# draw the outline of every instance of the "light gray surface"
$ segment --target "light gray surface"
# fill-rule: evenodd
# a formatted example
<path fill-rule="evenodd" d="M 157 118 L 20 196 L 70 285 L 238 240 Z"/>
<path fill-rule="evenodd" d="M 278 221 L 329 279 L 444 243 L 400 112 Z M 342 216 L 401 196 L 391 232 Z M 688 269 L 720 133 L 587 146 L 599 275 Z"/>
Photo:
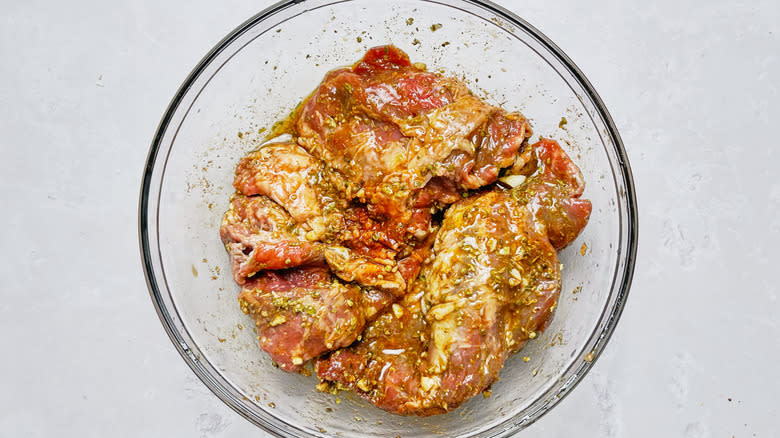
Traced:
<path fill-rule="evenodd" d="M 590 374 L 561 404 L 520 436 L 689 437 L 773 437 L 780 426 L 776 364 L 780 362 L 780 306 L 776 276 L 780 242 L 779 119 L 780 45 L 780 5 L 776 2 L 503 2 L 506 6 L 542 30 L 580 66 L 607 104 L 625 141 L 636 180 L 640 212 L 640 249 L 634 284 L 617 332 Z M 165 335 L 150 302 L 139 262 L 136 225 L 138 189 L 148 146 L 167 103 L 195 63 L 230 30 L 271 2 L 146 2 L 6 2 L 0 13 L 0 223 L 2 242 L 0 270 L 0 436 L 185 436 L 236 437 L 264 435 L 215 398 L 184 364 Z"/>

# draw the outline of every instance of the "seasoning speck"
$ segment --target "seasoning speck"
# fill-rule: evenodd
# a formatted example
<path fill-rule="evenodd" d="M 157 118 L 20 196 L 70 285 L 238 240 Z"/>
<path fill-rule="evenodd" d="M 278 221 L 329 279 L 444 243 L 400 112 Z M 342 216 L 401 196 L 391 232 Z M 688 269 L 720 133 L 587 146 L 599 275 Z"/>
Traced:
<path fill-rule="evenodd" d="M 194 265 L 192 265 L 191 268 L 193 277 L 198 277 L 198 272 Z"/>
<path fill-rule="evenodd" d="M 442 24 L 438 23 L 431 25 L 430 29 L 434 32 L 441 28 L 442 28 Z"/>
<path fill-rule="evenodd" d="M 414 21 L 414 18 L 411 17 L 407 19 L 406 22 L 407 25 L 412 25 Z"/>
<path fill-rule="evenodd" d="M 273 402 L 269 402 L 268 405 L 269 407 L 274 408 L 276 407 L 275 403 Z"/>
<path fill-rule="evenodd" d="M 564 117 L 562 117 L 558 125 L 559 128 L 563 129 L 566 125 L 568 123 L 566 118 Z"/>
<path fill-rule="evenodd" d="M 587 243 L 583 243 L 580 249 L 580 253 L 582 257 L 583 256 L 585 255 L 588 248 L 586 244 Z"/>
<path fill-rule="evenodd" d="M 356 39 L 358 43 L 361 43 L 362 41 L 362 37 L 358 36 Z"/>

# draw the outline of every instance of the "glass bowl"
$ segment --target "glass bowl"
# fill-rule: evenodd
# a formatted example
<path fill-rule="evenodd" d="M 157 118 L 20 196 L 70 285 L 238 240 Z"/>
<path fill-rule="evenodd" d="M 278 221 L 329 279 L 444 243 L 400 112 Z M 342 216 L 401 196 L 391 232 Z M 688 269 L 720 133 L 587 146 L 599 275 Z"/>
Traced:
<path fill-rule="evenodd" d="M 637 238 L 637 215 L 631 171 L 618 133 L 602 101 L 582 73 L 558 47 L 522 19 L 487 1 L 441 0 L 309 0 L 280 2 L 242 24 L 203 58 L 176 93 L 160 124 L 150 150 L 142 184 L 139 211 L 140 242 L 144 269 L 153 302 L 167 333 L 189 366 L 220 399 L 250 421 L 277 436 L 450 436 L 506 436 L 531 424 L 567 394 L 592 366 L 613 331 L 625 303 L 633 271 Z M 332 395 L 315 391 L 316 378 L 283 372 L 259 349 L 251 320 L 241 312 L 236 299 L 238 288 L 231 278 L 228 257 L 217 233 L 223 212 L 227 209 L 235 165 L 240 157 L 257 146 L 273 123 L 280 119 L 313 90 L 328 70 L 356 62 L 368 47 L 392 43 L 429 68 L 464 79 L 475 93 L 508 110 L 519 110 L 533 122 L 534 140 L 541 135 L 557 139 L 582 169 L 587 185 L 585 195 L 593 204 L 593 215 L 581 236 L 560 254 L 563 269 L 563 287 L 554 319 L 545 333 L 508 360 L 488 398 L 476 397 L 451 413 L 425 418 L 403 417 L 386 413 L 349 394 Z"/>

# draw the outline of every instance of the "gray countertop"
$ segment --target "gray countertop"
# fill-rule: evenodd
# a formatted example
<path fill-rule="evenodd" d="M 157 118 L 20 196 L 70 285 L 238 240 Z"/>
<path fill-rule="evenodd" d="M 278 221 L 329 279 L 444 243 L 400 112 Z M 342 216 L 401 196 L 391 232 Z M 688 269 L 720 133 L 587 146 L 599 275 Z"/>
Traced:
<path fill-rule="evenodd" d="M 780 3 L 773 1 L 499 2 L 541 29 L 580 66 L 604 99 L 624 139 L 635 175 L 640 214 L 639 256 L 632 290 L 617 331 L 591 372 L 566 399 L 521 435 L 531 437 L 773 437 L 780 428 L 780 381 L 775 370 L 780 360 L 780 288 L 772 273 L 778 267 L 780 240 L 780 122 Z M 165 334 L 152 307 L 142 273 L 137 242 L 137 204 L 141 173 L 155 128 L 175 90 L 196 63 L 223 35 L 271 2 L 230 1 L 106 2 L 80 0 L 72 2 L 6 2 L 0 15 L 0 199 L 2 239 L 0 273 L 0 436 L 162 436 L 244 437 L 265 435 L 213 396 L 182 361 Z"/>

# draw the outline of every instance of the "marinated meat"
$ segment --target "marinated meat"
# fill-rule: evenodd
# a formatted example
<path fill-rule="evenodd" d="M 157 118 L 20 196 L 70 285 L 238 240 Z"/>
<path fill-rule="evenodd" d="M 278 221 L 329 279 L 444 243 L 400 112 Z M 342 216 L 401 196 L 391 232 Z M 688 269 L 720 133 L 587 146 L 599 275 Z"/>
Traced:
<path fill-rule="evenodd" d="M 531 131 L 526 119 L 518 113 L 509 114 L 478 99 L 460 81 L 426 71 L 418 65 L 412 65 L 405 53 L 392 46 L 372 48 L 356 66 L 330 72 L 319 87 L 303 105 L 297 124 L 298 142 L 316 157 L 327 163 L 347 182 L 345 197 L 362 201 L 374 217 L 385 218 L 404 225 L 410 233 L 423 238 L 429 231 L 421 222 L 409 223 L 415 212 L 437 204 L 445 205 L 455 201 L 459 191 L 478 188 L 495 181 L 501 168 L 510 166 Z M 429 188 L 425 187 L 438 177 Z"/>
<path fill-rule="evenodd" d="M 350 206 L 323 195 L 333 191 L 322 177 L 324 171 L 322 164 L 294 143 L 278 143 L 262 147 L 246 156 L 238 165 L 235 184 L 239 192 L 234 195 L 219 232 L 230 256 L 234 278 L 243 288 L 239 298 L 242 310 L 254 318 L 259 334 L 260 346 L 286 371 L 299 371 L 302 363 L 326 351 L 348 345 L 361 333 L 365 320 L 373 317 L 404 293 L 407 278 L 417 274 L 414 270 L 400 269 L 394 260 L 403 244 L 394 229 L 367 218 L 364 207 Z M 401 258 L 402 266 L 418 265 L 428 250 L 423 241 Z M 312 224 L 327 224 L 327 231 L 313 237 Z M 331 272 L 350 282 L 346 284 L 333 276 Z M 297 218 L 290 215 L 290 211 L 297 212 Z"/>
<path fill-rule="evenodd" d="M 546 224 L 546 232 L 555 249 L 560 249 L 572 242 L 587 223 L 592 209 L 590 201 L 581 199 L 585 186 L 581 172 L 556 142 L 548 139 L 541 139 L 533 148 L 535 159 L 526 164 L 526 173 L 529 166 L 537 170 L 514 195 L 520 200 L 528 204 L 540 223 Z"/>
<path fill-rule="evenodd" d="M 589 202 L 578 200 L 581 189 L 570 185 L 582 180 L 578 169 L 555 142 L 543 141 L 533 146 L 539 161 L 534 174 L 513 190 L 494 189 L 460 201 L 448 209 L 436 238 L 432 261 L 424 265 L 413 290 L 399 303 L 367 326 L 361 341 L 348 348 L 336 351 L 317 362 L 316 371 L 320 379 L 351 389 L 381 408 L 395 413 L 409 415 L 432 415 L 452 410 L 466 400 L 484 390 L 497 378 L 506 358 L 544 330 L 556 305 L 560 287 L 560 265 L 551 239 L 578 235 L 590 212 Z M 553 185 L 541 198 L 530 196 L 538 184 Z M 578 208 L 552 208 L 576 204 Z"/>
<path fill-rule="evenodd" d="M 263 269 L 285 269 L 302 265 L 325 265 L 325 259 L 320 244 L 310 242 L 304 239 L 303 231 L 284 209 L 265 196 L 249 197 L 236 193 L 231 199 L 230 208 L 225 214 L 220 231 L 220 235 L 230 256 L 232 272 L 235 280 L 240 286 L 246 283 L 247 279 Z"/>
<path fill-rule="evenodd" d="M 267 352 L 279 367 L 286 371 L 299 371 L 303 363 L 327 351 L 351 344 L 361 334 L 365 320 L 365 314 L 361 305 L 362 295 L 359 286 L 344 283 L 332 277 L 327 268 L 316 267 L 264 272 L 248 282 L 239 296 L 239 302 L 243 312 L 253 317 L 256 325 L 261 348 Z"/>
<path fill-rule="evenodd" d="M 220 232 L 230 257 L 234 280 L 243 287 L 239 299 L 242 310 L 253 317 L 258 328 L 261 348 L 269 353 L 280 367 L 288 371 L 298 370 L 301 360 L 306 361 L 328 350 L 349 345 L 360 333 L 366 318 L 373 317 L 396 299 L 396 295 L 378 288 L 362 288 L 356 284 L 345 284 L 332 276 L 327 263 L 333 248 L 321 242 L 305 241 L 305 233 L 283 208 L 265 196 L 247 196 L 236 194 L 231 201 L 231 207 L 225 215 Z M 387 272 L 383 269 L 379 273 L 351 272 L 348 266 L 334 263 L 333 272 L 348 276 L 349 281 L 356 279 L 368 281 L 371 275 L 390 279 L 393 274 L 406 284 L 398 272 Z M 359 269 L 366 270 L 365 265 L 357 265 Z"/>
<path fill-rule="evenodd" d="M 332 184 L 338 184 L 337 177 L 328 175 L 328 168 L 295 143 L 287 142 L 279 142 L 265 145 L 242 158 L 237 167 L 234 185 L 238 192 L 248 196 L 261 194 L 267 196 L 283 207 L 296 222 L 309 231 L 308 240 L 316 240 L 324 236 L 329 227 L 339 228 L 338 224 L 341 219 L 339 214 L 347 205 Z"/>
<path fill-rule="evenodd" d="M 234 261 L 234 269 L 239 285 L 247 277 L 262 269 L 283 269 L 297 266 L 327 262 L 334 273 L 344 280 L 391 291 L 395 296 L 403 293 L 430 245 L 427 241 L 411 240 L 399 223 L 372 219 L 365 207 L 340 198 L 333 182 L 339 178 L 335 175 L 326 176 L 330 172 L 324 164 L 293 143 L 281 142 L 263 146 L 245 156 L 238 164 L 234 184 L 238 191 L 246 196 L 236 195 L 231 210 L 226 214 L 222 236 Z M 430 209 L 419 209 L 409 221 L 429 233 L 433 228 Z M 264 220 L 265 228 L 254 226 L 257 214 L 265 215 L 273 214 L 278 223 L 272 236 L 266 232 L 273 225 Z M 254 201 L 253 195 L 261 195 L 262 201 Z M 247 206 L 261 211 L 246 212 Z M 295 235 L 283 233 L 294 229 Z M 251 216 L 247 222 L 246 213 Z"/>
<path fill-rule="evenodd" d="M 301 371 L 303 364 L 312 359 L 319 379 L 338 388 L 350 389 L 386 411 L 407 415 L 430 415 L 450 411 L 494 382 L 507 357 L 546 328 L 556 304 L 560 288 L 560 265 L 555 251 L 571 243 L 588 221 L 591 203 L 580 198 L 585 187 L 579 170 L 555 141 L 545 140 L 528 146 L 531 129 L 525 117 L 490 105 L 474 96 L 461 81 L 427 71 L 392 45 L 371 49 L 355 66 L 331 71 L 295 114 L 293 139 L 265 144 L 243 157 L 237 165 L 232 199 L 219 232 L 230 257 L 233 276 L 242 289 L 238 299 L 242 310 L 254 319 L 261 348 L 285 371 Z M 515 188 L 495 184 L 500 175 Z"/>
<path fill-rule="evenodd" d="M 347 348 L 334 351 L 329 355 L 315 361 L 315 370 L 321 381 L 333 383 L 336 388 L 353 390 L 359 395 L 378 407 L 387 411 L 402 414 L 432 414 L 436 412 L 423 406 L 423 392 L 421 367 L 425 361 L 425 353 L 429 332 L 421 306 L 422 296 L 420 288 L 415 288 L 415 293 L 408 294 L 400 301 L 393 304 L 392 310 L 381 314 L 371 323 L 367 325 L 362 335 L 362 340 Z"/>

